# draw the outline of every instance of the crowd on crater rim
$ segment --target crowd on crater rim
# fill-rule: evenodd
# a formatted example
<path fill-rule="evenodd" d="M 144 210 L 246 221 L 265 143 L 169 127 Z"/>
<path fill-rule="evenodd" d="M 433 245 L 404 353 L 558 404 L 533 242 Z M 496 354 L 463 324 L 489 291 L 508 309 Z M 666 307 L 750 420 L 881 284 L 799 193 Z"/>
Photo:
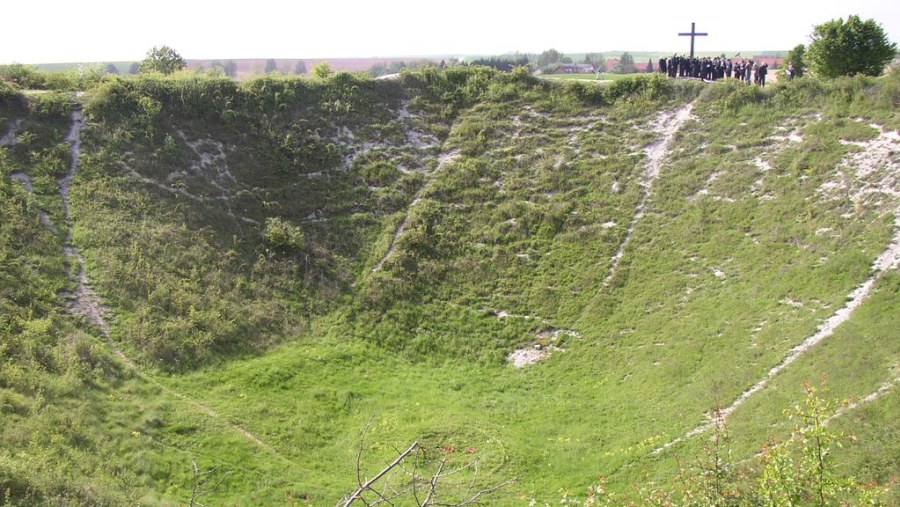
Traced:
<path fill-rule="evenodd" d="M 760 86 L 765 86 L 765 81 L 768 70 L 768 63 L 756 64 L 751 59 L 741 59 L 733 62 L 730 58 L 715 57 L 693 58 L 677 55 L 670 58 L 659 58 L 658 67 L 659 72 L 672 78 L 681 77 L 697 78 L 707 81 L 713 81 L 726 78 L 733 78 L 744 81 L 749 85 L 752 82 Z"/>

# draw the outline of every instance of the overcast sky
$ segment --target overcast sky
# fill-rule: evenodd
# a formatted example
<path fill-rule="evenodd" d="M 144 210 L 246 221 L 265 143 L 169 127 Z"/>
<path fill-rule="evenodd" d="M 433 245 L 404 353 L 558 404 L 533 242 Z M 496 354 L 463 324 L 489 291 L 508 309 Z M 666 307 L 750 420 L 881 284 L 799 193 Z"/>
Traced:
<path fill-rule="evenodd" d="M 645 0 L 629 1 L 551 0 L 543 2 L 476 0 L 431 1 L 425 0 L 287 0 L 201 1 L 189 0 L 4 0 L 1 7 L 4 45 L 0 48 L 0 63 L 106 62 L 140 60 L 153 45 L 169 45 L 187 59 L 356 57 L 497 54 L 516 51 L 533 53 L 552 48 L 566 53 L 639 51 L 688 52 L 689 38 L 676 35 L 697 22 L 697 30 L 710 35 L 697 39 L 697 51 L 784 50 L 807 41 L 814 25 L 853 13 L 879 22 L 892 42 L 900 42 L 900 0 L 752 0 Z"/>

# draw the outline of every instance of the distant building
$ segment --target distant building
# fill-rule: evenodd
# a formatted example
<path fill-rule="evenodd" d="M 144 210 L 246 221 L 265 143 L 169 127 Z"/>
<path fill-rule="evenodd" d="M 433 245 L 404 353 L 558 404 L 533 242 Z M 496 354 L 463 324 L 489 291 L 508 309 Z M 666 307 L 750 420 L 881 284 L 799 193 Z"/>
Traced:
<path fill-rule="evenodd" d="M 606 60 L 608 72 L 614 72 L 619 65 L 621 59 L 615 58 L 611 58 Z M 642 64 L 635 62 L 634 65 L 634 73 L 646 73 L 646 64 Z"/>

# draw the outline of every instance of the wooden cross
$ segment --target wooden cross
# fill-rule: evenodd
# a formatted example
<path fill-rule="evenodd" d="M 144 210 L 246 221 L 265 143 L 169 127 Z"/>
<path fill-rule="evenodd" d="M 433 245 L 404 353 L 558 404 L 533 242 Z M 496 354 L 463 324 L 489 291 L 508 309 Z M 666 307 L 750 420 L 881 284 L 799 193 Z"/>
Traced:
<path fill-rule="evenodd" d="M 693 59 L 694 55 L 694 44 L 696 36 L 708 36 L 708 33 L 697 33 L 695 29 L 695 24 L 693 21 L 692 24 L 691 33 L 679 33 L 678 36 L 690 36 L 691 38 L 690 55 L 690 59 Z"/>

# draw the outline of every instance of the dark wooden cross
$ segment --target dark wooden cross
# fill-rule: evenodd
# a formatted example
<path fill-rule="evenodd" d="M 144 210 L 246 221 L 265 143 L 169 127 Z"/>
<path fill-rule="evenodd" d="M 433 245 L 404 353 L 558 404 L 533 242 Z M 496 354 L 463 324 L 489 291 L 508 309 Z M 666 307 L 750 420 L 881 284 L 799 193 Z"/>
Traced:
<path fill-rule="evenodd" d="M 691 36 L 690 57 L 692 60 L 694 56 L 694 44 L 696 36 L 708 36 L 708 33 L 697 33 L 695 29 L 695 24 L 693 21 L 692 24 L 691 33 L 679 33 L 678 36 Z"/>

